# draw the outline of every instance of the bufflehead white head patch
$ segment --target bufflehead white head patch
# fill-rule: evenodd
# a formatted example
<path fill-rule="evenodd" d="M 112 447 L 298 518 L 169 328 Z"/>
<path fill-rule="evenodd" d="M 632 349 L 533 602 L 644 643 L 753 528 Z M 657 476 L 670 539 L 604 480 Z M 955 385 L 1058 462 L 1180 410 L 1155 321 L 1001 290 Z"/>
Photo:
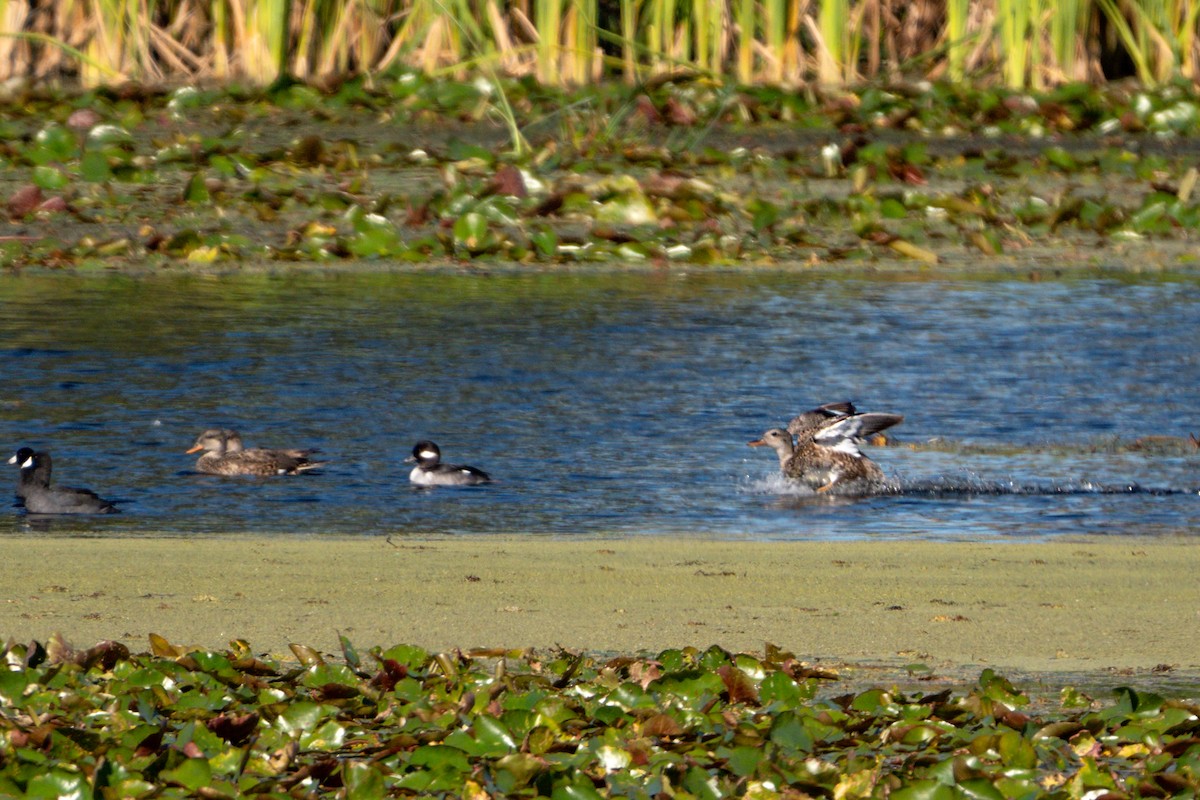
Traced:
<path fill-rule="evenodd" d="M 429 450 L 424 450 L 419 453 L 419 457 L 424 460 L 429 460 L 439 458 L 439 453 Z"/>

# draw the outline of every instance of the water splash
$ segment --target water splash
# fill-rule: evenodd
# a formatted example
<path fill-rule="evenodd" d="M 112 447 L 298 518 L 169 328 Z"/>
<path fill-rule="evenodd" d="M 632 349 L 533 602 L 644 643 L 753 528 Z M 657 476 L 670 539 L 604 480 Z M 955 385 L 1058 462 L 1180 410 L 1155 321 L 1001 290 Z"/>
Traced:
<path fill-rule="evenodd" d="M 1012 480 L 991 480 L 969 473 L 959 476 L 940 476 L 910 480 L 902 478 L 892 479 L 870 487 L 855 486 L 852 492 L 838 491 L 836 485 L 829 493 L 820 493 L 805 485 L 776 472 L 759 478 L 746 478 L 740 488 L 747 493 L 774 495 L 784 497 L 819 499 L 830 497 L 902 496 L 916 498 L 947 499 L 955 497 L 995 496 L 1131 495 L 1163 496 L 1200 495 L 1200 488 L 1145 486 L 1135 482 L 1123 483 L 1102 483 L 1085 480 L 1065 483 L 1023 483 Z"/>
<path fill-rule="evenodd" d="M 781 472 L 773 472 L 757 478 L 745 477 L 739 489 L 747 494 L 759 494 L 795 497 L 820 498 L 820 494 L 807 485 L 785 477 Z"/>

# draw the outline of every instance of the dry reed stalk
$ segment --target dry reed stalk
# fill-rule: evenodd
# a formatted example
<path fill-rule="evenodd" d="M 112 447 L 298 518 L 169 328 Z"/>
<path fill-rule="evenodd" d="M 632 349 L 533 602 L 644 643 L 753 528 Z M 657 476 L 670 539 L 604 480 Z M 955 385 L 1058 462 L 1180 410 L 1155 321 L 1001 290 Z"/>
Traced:
<path fill-rule="evenodd" d="M 636 34 L 638 23 L 639 4 L 637 0 L 620 0 L 620 37 L 622 54 L 623 78 L 626 85 L 636 85 L 639 79 L 639 66 L 636 54 Z"/>
<path fill-rule="evenodd" d="M 362 42 L 362 26 L 357 26 L 357 35 L 352 37 L 347 33 L 357 18 L 362 15 L 362 3 L 344 4 L 337 9 L 334 23 L 330 36 L 322 36 L 317 46 L 320 47 L 316 77 L 327 77 L 334 74 L 345 74 L 351 70 L 350 51 Z M 360 47 L 357 62 L 357 69 L 362 72 L 369 71 L 373 57 L 368 42 L 366 46 Z M 359 9 L 356 16 L 354 9 Z"/>
<path fill-rule="evenodd" d="M 509 24 L 502 15 L 495 0 L 486 0 L 485 11 L 496 46 L 499 64 L 505 72 L 515 75 L 522 73 L 522 65 L 513 43 L 513 39 L 510 33 Z"/>
<path fill-rule="evenodd" d="M 237 75 L 249 77 L 246 65 L 246 54 L 249 49 L 247 19 L 245 4 L 246 0 L 229 0 L 229 6 L 232 18 L 232 24 L 231 29 L 234 35 L 234 42 L 232 51 L 235 55 L 231 61 L 231 65 Z"/>
<path fill-rule="evenodd" d="M 151 25 L 148 30 L 149 36 L 155 53 L 161 58 L 166 61 L 172 72 L 178 73 L 188 77 L 195 77 L 200 74 L 211 71 L 211 66 L 157 26 Z"/>
<path fill-rule="evenodd" d="M 377 60 L 380 54 L 386 50 L 386 41 L 385 22 L 389 14 L 390 0 L 359 0 L 358 5 L 360 11 L 356 19 L 356 33 L 353 41 L 355 56 L 355 70 L 369 76 L 377 67 Z"/>
<path fill-rule="evenodd" d="M 598 79 L 601 57 L 597 51 L 596 20 L 597 9 L 595 0 L 573 0 L 563 20 L 562 40 L 563 40 L 561 73 L 566 83 L 581 86 Z"/>
<path fill-rule="evenodd" d="M 866 66 L 865 73 L 869 76 L 874 76 L 879 74 L 882 61 L 881 54 L 884 33 L 883 32 L 882 18 L 883 14 L 879 0 L 866 0 L 862 4 L 864 24 L 863 32 L 866 43 Z"/>
<path fill-rule="evenodd" d="M 228 37 L 228 19 L 226 3 L 218 0 L 212 4 L 212 33 L 208 44 L 212 54 L 211 71 L 214 78 L 219 81 L 223 81 L 231 77 L 230 62 L 230 55 L 227 47 Z"/>
<path fill-rule="evenodd" d="M 7 80 L 16 75 L 22 74 L 27 68 L 28 59 L 21 55 L 21 51 L 28 48 L 19 36 L 25 29 L 26 20 L 29 14 L 29 5 L 27 0 L 0 0 L 0 80 Z"/>
<path fill-rule="evenodd" d="M 425 73 L 430 74 L 438 69 L 442 41 L 447 23 L 444 17 L 437 17 L 430 23 L 424 45 L 418 49 L 417 59 Z"/>
<path fill-rule="evenodd" d="M 311 40 L 315 33 L 316 26 L 317 4 L 321 0 L 307 0 L 299 8 L 300 13 L 291 17 L 293 29 L 289 32 L 291 37 L 296 42 L 289 69 L 292 75 L 302 80 L 306 79 L 312 76 L 310 61 Z"/>
<path fill-rule="evenodd" d="M 964 64 L 964 69 L 968 74 L 983 70 L 986 64 L 988 55 L 991 51 L 992 45 L 990 38 L 978 32 L 994 30 L 995 24 L 995 9 L 981 4 L 976 4 L 973 8 L 967 24 L 968 33 L 974 31 L 975 45 L 967 55 Z"/>
<path fill-rule="evenodd" d="M 353 72 L 367 75 L 402 63 L 434 74 L 450 65 L 463 74 L 484 64 L 510 75 L 535 74 L 543 83 L 579 85 L 602 80 L 608 62 L 629 82 L 683 68 L 745 82 L 796 85 L 812 79 L 837 87 L 865 78 L 897 80 L 914 67 L 924 76 L 965 80 L 970 73 L 999 78 L 1014 88 L 1049 86 L 1082 78 L 1100 78 L 1100 55 L 1116 46 L 1130 55 L 1143 82 L 1160 83 L 1180 75 L 1200 81 L 1200 0 L 783 0 L 602 0 L 523 0 L 42 0 L 0 0 L 0 77 L 75 74 L 87 82 L 207 77 L 267 82 L 283 68 L 300 78 L 325 81 Z M 1096 20 L 1102 17 L 1116 41 L 1095 44 Z M 598 42 L 602 39 L 620 49 L 607 62 Z M 600 11 L 616 12 L 606 31 L 598 29 Z"/>
<path fill-rule="evenodd" d="M 801 46 L 800 32 L 803 19 L 810 14 L 809 10 L 812 0 L 791 0 L 788 4 L 786 24 L 786 35 L 784 43 L 783 64 L 784 81 L 788 84 L 798 85 L 804 82 L 807 70 L 805 53 Z"/>
<path fill-rule="evenodd" d="M 100 0 L 91 0 L 92 13 L 88 24 L 92 32 L 86 51 L 95 62 L 104 64 L 120 75 L 123 58 L 123 42 L 120 25 L 114 26 L 104 24 L 108 16 L 105 9 L 100 5 Z M 100 81 L 96 69 L 88 64 L 81 67 L 84 83 L 91 86 Z"/>

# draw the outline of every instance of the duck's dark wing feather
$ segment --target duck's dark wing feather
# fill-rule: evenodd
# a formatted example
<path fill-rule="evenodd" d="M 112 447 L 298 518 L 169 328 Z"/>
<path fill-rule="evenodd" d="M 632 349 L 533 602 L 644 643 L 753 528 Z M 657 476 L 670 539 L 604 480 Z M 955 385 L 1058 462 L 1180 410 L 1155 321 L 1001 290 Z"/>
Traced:
<path fill-rule="evenodd" d="M 462 465 L 439 464 L 428 471 L 458 483 L 484 483 L 492 480 L 488 473 L 472 466 Z"/>
<path fill-rule="evenodd" d="M 813 439 L 816 443 L 825 446 L 839 448 L 854 444 L 853 451 L 858 452 L 856 443 L 897 424 L 904 420 L 902 415 L 878 412 L 851 415 L 834 421 L 815 432 Z"/>
<path fill-rule="evenodd" d="M 787 431 L 793 435 L 805 433 L 821 426 L 829 421 L 855 414 L 856 410 L 852 403 L 848 401 L 824 404 L 813 409 L 803 412 L 792 419 L 787 426 Z"/>

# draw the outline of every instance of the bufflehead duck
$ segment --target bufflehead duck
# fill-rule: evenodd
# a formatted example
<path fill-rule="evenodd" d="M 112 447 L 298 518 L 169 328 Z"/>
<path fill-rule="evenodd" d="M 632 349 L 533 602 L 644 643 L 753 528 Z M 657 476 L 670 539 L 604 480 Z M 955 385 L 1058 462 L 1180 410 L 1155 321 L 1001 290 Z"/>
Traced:
<path fill-rule="evenodd" d="M 284 474 L 293 475 L 322 466 L 325 462 L 311 461 L 310 456 L 318 451 L 314 449 L 272 449 L 256 448 L 244 449 L 241 437 L 236 431 L 228 429 L 209 429 L 200 434 L 187 453 L 203 452 L 196 462 L 197 471 L 208 474 L 223 475 L 271 476 Z"/>
<path fill-rule="evenodd" d="M 439 446 L 432 442 L 424 440 L 417 443 L 413 448 L 411 458 L 405 459 L 406 463 L 417 463 L 409 475 L 411 483 L 423 486 L 459 486 L 476 485 L 491 482 L 491 478 L 486 472 L 470 466 L 442 464 Z"/>

